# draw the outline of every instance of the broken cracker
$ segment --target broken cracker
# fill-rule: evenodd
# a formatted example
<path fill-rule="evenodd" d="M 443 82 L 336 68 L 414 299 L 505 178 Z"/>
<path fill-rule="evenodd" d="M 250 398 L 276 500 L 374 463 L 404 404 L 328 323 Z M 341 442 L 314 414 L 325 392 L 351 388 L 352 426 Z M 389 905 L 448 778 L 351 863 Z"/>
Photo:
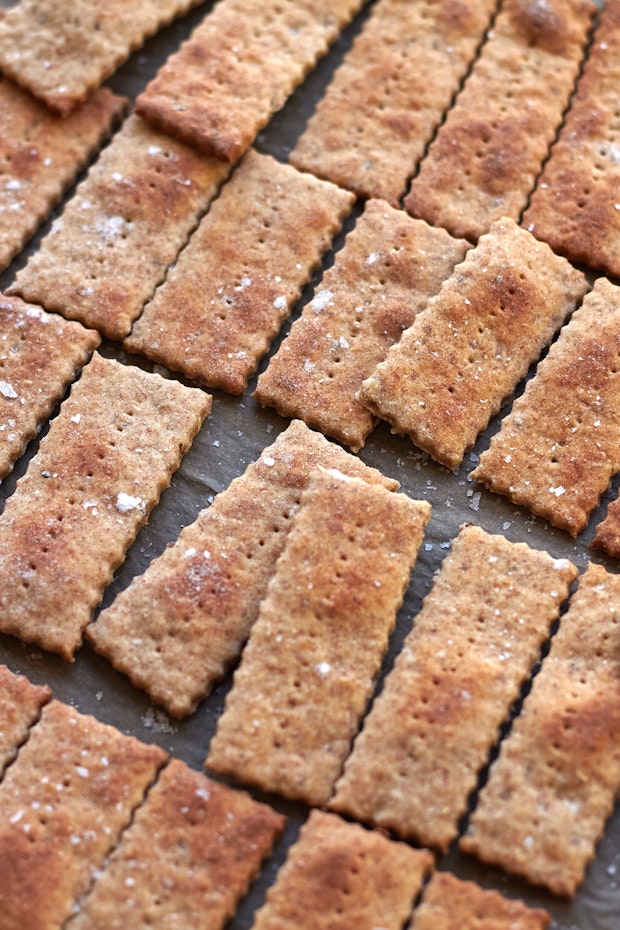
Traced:
<path fill-rule="evenodd" d="M 254 622 L 302 494 L 314 466 L 321 465 L 393 490 L 399 485 L 295 420 L 229 487 L 216 496 L 211 506 L 202 511 L 195 522 L 182 531 L 177 542 L 151 563 L 144 575 L 135 578 L 85 632 L 95 648 L 176 718 L 190 714 L 237 658 Z"/>
<path fill-rule="evenodd" d="M 539 672 L 491 770 L 460 846 L 463 850 L 560 895 L 573 895 L 583 878 L 586 867 L 595 854 L 595 846 L 612 811 L 620 780 L 620 750 L 617 737 L 620 726 L 620 577 L 591 562 L 582 578 Z"/>
<path fill-rule="evenodd" d="M 220 0 L 175 55 L 171 55 L 136 101 L 136 112 L 157 128 L 180 138 L 208 154 L 229 162 L 236 161 L 249 147 L 260 130 L 285 101 L 361 7 L 363 0 L 290 0 L 285 4 L 272 0 Z"/>
<path fill-rule="evenodd" d="M 0 665 L 0 778 L 6 767 L 15 757 L 21 744 L 25 742 L 31 726 L 35 723 L 41 712 L 41 708 L 49 701 L 51 692 L 46 686 L 36 686 L 23 676 L 12 673 L 5 665 Z"/>
<path fill-rule="evenodd" d="M 357 450 L 361 448 L 376 422 L 374 415 L 356 399 L 363 381 L 386 356 L 390 347 L 400 339 L 401 335 L 465 255 L 468 244 L 394 209 L 383 201 L 371 200 L 335 260 L 335 264 L 324 273 L 320 288 L 294 323 L 288 336 L 259 379 L 255 395 L 261 404 L 274 407 L 281 415 L 299 417 L 314 427 Z"/>
<path fill-rule="evenodd" d="M 95 329 L 114 340 L 124 337 L 183 246 L 196 223 L 205 211 L 228 173 L 228 167 L 198 154 L 190 148 L 152 129 L 136 116 L 130 116 L 79 186 L 37 251 L 33 254 L 8 291 Z"/>
<path fill-rule="evenodd" d="M 599 548 L 605 551 L 609 555 L 615 558 L 620 558 L 620 499 L 617 498 L 609 504 L 605 518 L 597 526 L 594 538 L 591 544 L 592 548 Z"/>
<path fill-rule="evenodd" d="M 178 465 L 210 408 L 211 397 L 201 391 L 94 355 L 64 403 L 0 517 L 0 630 L 71 659 L 81 641 L 82 633 L 112 576 Z"/>
<path fill-rule="evenodd" d="M 126 350 L 141 353 L 207 386 L 241 394 L 260 360 L 291 310 L 352 205 L 354 197 L 325 182 L 281 164 L 269 156 L 249 151 L 192 237 L 124 343 Z"/>
<path fill-rule="evenodd" d="M 362 385 L 358 398 L 371 412 L 387 420 L 396 432 L 404 433 L 440 463 L 454 469 L 518 383 L 589 288 L 585 276 L 510 219 L 498 220 L 447 280 L 380 365 Z"/>
<path fill-rule="evenodd" d="M 466 812 L 468 800 L 523 682 L 527 680 L 578 570 L 567 560 L 557 560 L 522 543 L 513 543 L 472 526 L 463 526 L 439 572 L 399 656 L 355 742 L 329 807 L 444 851 L 457 834 L 459 818 Z"/>
<path fill-rule="evenodd" d="M 331 470 L 317 469 L 311 476 L 241 660 L 210 748 L 206 765 L 217 772 L 312 805 L 323 805 L 329 798 L 370 697 L 430 514 L 430 505 Z"/>

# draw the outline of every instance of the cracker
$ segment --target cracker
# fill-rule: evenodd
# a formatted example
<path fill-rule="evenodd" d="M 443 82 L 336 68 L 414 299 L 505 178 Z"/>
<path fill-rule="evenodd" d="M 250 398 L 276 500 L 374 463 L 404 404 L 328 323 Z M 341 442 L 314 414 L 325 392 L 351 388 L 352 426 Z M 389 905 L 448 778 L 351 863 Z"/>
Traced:
<path fill-rule="evenodd" d="M 299 417 L 314 427 L 348 445 L 355 451 L 362 447 L 377 419 L 358 401 L 356 395 L 363 381 L 384 358 L 430 296 L 437 293 L 442 282 L 463 258 L 469 244 L 451 238 L 446 232 L 411 219 L 382 201 L 372 200 L 367 203 L 365 210 L 330 269 L 323 276 L 320 289 L 292 327 L 288 337 L 259 379 L 255 395 L 261 404 L 275 407 L 281 415 Z"/>
<path fill-rule="evenodd" d="M 600 22 L 558 142 L 554 146 L 522 221 L 535 236 L 548 242 L 554 250 L 576 261 L 615 275 L 620 275 L 620 208 L 617 195 L 620 187 L 620 128 L 617 112 L 617 90 L 620 79 L 620 8 L 617 3 L 607 2 L 601 14 Z"/>
<path fill-rule="evenodd" d="M 5 665 L 0 665 L 0 706 L 1 710 L 0 727 L 0 779 L 7 765 L 14 759 L 20 746 L 27 738 L 30 728 L 40 715 L 41 709 L 50 699 L 50 690 L 45 686 L 34 686 L 24 676 L 13 674 Z"/>
<path fill-rule="evenodd" d="M 298 507 L 301 494 L 314 467 L 320 465 L 393 489 L 399 485 L 297 422 L 293 422 L 228 489 L 220 493 L 194 523 L 183 530 L 177 542 L 151 563 L 144 575 L 136 577 L 87 630 L 87 636 L 97 650 L 176 718 L 189 714 L 237 658 L 253 624 L 284 545 L 291 520 Z"/>
<path fill-rule="evenodd" d="M 400 0 L 381 0 L 373 6 L 368 20 L 335 75 L 290 156 L 291 163 L 352 190 L 359 196 L 382 198 L 396 207 L 444 112 L 448 107 L 482 39 L 496 5 L 495 0 L 466 0 L 457 5 L 451 0 L 429 3 L 404 3 Z"/>
<path fill-rule="evenodd" d="M 544 930 L 552 920 L 545 910 L 531 908 L 517 900 L 509 900 L 496 891 L 483 889 L 473 882 L 460 880 L 448 872 L 435 872 L 425 889 L 421 904 L 416 910 L 410 930 L 486 930 Z"/>
<path fill-rule="evenodd" d="M 460 846 L 466 851 L 561 895 L 572 895 L 580 883 L 613 807 L 620 779 L 620 750 L 617 737 L 620 724 L 620 576 L 608 573 L 602 566 L 589 565 L 551 644 L 551 649 L 493 766 Z"/>
<path fill-rule="evenodd" d="M 155 131 L 135 116 L 130 117 L 80 185 L 38 250 L 19 273 L 9 291 L 71 319 L 77 319 L 113 339 L 123 338 L 176 257 L 199 218 L 204 212 L 228 173 L 228 168 Z"/>
<path fill-rule="evenodd" d="M 470 526 L 462 528 L 427 597 L 401 652 L 354 745 L 329 807 L 446 851 L 458 829 L 458 823 L 503 722 L 537 658 L 578 570 L 567 560 L 554 560 L 547 554 Z"/>
<path fill-rule="evenodd" d="M 363 384 L 359 396 L 370 411 L 387 420 L 397 432 L 404 433 L 440 463 L 454 469 L 507 398 L 588 288 L 587 280 L 564 259 L 554 255 L 546 244 L 539 242 L 507 218 L 497 221 L 449 278 L 382 363 Z"/>
<path fill-rule="evenodd" d="M 215 771 L 312 805 L 322 805 L 328 800 L 369 699 L 430 513 L 430 505 L 341 474 L 318 468 L 311 477 L 244 653 L 209 751 L 207 764 Z"/>
<path fill-rule="evenodd" d="M 77 372 L 100 342 L 99 334 L 85 329 L 78 323 L 66 321 L 61 317 L 47 314 L 40 308 L 0 294 L 0 479 L 7 475 L 39 428 L 49 416 Z"/>
<path fill-rule="evenodd" d="M 347 823 L 334 815 L 313 809 L 276 880 L 276 884 L 267 891 L 266 903 L 256 914 L 252 930 L 279 930 L 283 927 L 294 927 L 301 930 L 401 930 L 411 912 L 413 902 L 433 864 L 433 856 L 427 850 L 414 850 L 401 843 L 392 841 L 376 831 L 367 831 L 361 826 Z"/>
<path fill-rule="evenodd" d="M 449 230 L 454 235 L 475 240 L 489 229 L 494 220 L 506 215 L 517 221 L 559 127 L 576 79 L 596 6 L 589 0 L 545 0 L 544 4 L 523 0 L 505 0 L 494 23 L 493 30 L 454 105 L 434 139 L 404 202 L 408 212 Z"/>
<path fill-rule="evenodd" d="M 235 161 L 249 148 L 259 131 L 280 108 L 362 5 L 362 0 L 291 0 L 284 4 L 276 0 L 221 0 L 175 54 L 171 56 L 136 101 L 136 112 L 158 128 L 182 139 L 208 154 L 229 162 Z"/>
<path fill-rule="evenodd" d="M 5 507 L 0 522 L 0 629 L 71 659 L 81 641 L 82 633 L 112 576 L 178 465 L 210 408 L 211 397 L 201 391 L 94 355 L 73 389 Z"/>
<path fill-rule="evenodd" d="M 126 349 L 143 354 L 202 383 L 235 394 L 242 394 L 249 378 L 280 328 L 352 205 L 353 196 L 325 182 L 281 164 L 268 156 L 249 151 L 167 276 L 124 343 Z"/>
<path fill-rule="evenodd" d="M 0 884 L 0 910 L 4 927 L 28 930 L 58 930 L 69 917 L 78 898 L 86 892 L 97 870 L 116 843 L 165 758 L 165 753 L 157 747 L 145 745 L 57 701 L 53 701 L 43 709 L 41 720 L 32 730 L 15 763 L 8 768 L 0 789 L 0 859 L 2 863 L 2 880 Z"/>
<path fill-rule="evenodd" d="M 583 529 L 612 477 L 620 468 L 620 421 L 618 417 L 620 398 L 620 376 L 618 362 L 620 351 L 620 289 L 604 279 L 599 279 L 538 368 L 535 377 L 528 383 L 522 396 L 518 398 L 471 475 L 492 490 L 527 508 L 575 536 Z"/>
<path fill-rule="evenodd" d="M 4 269 L 22 248 L 74 180 L 78 173 L 92 158 L 126 109 L 127 101 L 105 88 L 97 92 L 68 118 L 63 119 L 53 114 L 40 102 L 8 80 L 0 78 L 0 242 L 0 270 Z"/>
<path fill-rule="evenodd" d="M 71 926 L 73 930 L 108 930 L 112 927 L 140 930 L 147 926 L 157 930 L 181 927 L 209 930 L 222 930 L 259 869 L 261 861 L 270 851 L 284 824 L 284 818 L 266 805 L 256 802 L 248 795 L 214 782 L 177 760 L 172 760 L 164 770 L 117 847 Z"/>
<path fill-rule="evenodd" d="M 605 519 L 597 526 L 595 535 L 592 544 L 592 548 L 598 548 L 602 549 L 609 555 L 615 558 L 620 558 L 620 499 L 617 499 L 609 504 Z"/>
<path fill-rule="evenodd" d="M 2 71 L 40 98 L 54 111 L 66 115 L 85 99 L 89 93 L 100 86 L 134 50 L 142 46 L 148 37 L 196 4 L 198 0 L 124 0 L 22 0 L 0 19 L 0 65 Z"/>

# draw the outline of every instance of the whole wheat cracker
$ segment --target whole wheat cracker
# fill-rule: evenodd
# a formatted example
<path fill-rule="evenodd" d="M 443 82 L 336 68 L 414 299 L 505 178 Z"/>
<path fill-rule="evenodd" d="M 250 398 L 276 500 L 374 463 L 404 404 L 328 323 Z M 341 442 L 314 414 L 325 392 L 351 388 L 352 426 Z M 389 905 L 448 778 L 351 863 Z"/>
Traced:
<path fill-rule="evenodd" d="M 206 385 L 240 395 L 269 346 L 352 206 L 353 196 L 325 182 L 250 150 L 207 214 L 137 322 L 124 344 L 127 350 L 143 354 Z"/>
<path fill-rule="evenodd" d="M 300 417 L 314 427 L 348 445 L 355 451 L 362 447 L 377 418 L 359 402 L 356 395 L 363 381 L 384 358 L 426 303 L 465 255 L 468 245 L 465 241 L 452 239 L 446 232 L 411 218 L 380 200 L 370 200 L 333 264 L 323 275 L 320 288 L 294 323 L 288 336 L 259 379 L 255 395 L 261 404 L 272 406 L 282 415 Z"/>
<path fill-rule="evenodd" d="M 524 394 L 517 398 L 471 476 L 493 491 L 506 496 L 575 536 L 582 530 L 611 478 L 620 468 L 620 369 L 618 365 L 620 350 L 620 288 L 600 278 L 538 367 L 535 377 L 527 383 Z"/>
<path fill-rule="evenodd" d="M 605 518 L 597 526 L 594 538 L 591 544 L 592 548 L 599 548 L 605 551 L 609 555 L 615 558 L 620 558 L 620 499 L 617 498 L 609 504 Z"/>
<path fill-rule="evenodd" d="M 74 180 L 80 170 L 91 160 L 125 111 L 128 101 L 105 88 L 97 92 L 71 115 L 65 119 L 53 114 L 39 101 L 10 81 L 0 78 L 0 220 L 0 270 L 5 268 L 25 244 Z"/>
<path fill-rule="evenodd" d="M 620 275 L 620 210 L 618 192 L 620 185 L 619 149 L 620 137 L 620 118 L 617 106 L 617 89 L 620 78 L 620 4 L 615 0 L 607 0 L 600 16 L 600 21 L 558 141 L 554 146 L 523 218 L 523 224 L 536 236 L 548 242 L 554 250 L 576 261 L 615 275 Z"/>
<path fill-rule="evenodd" d="M 556 560 L 544 552 L 488 534 L 475 526 L 464 526 L 453 543 L 451 553 L 446 557 L 399 656 L 356 741 L 329 807 L 445 851 L 458 832 L 458 820 L 466 810 L 468 799 L 523 682 L 527 679 L 578 570 L 567 560 Z"/>
<path fill-rule="evenodd" d="M 33 254 L 8 291 L 72 319 L 77 319 L 113 339 L 123 338 L 176 257 L 199 218 L 205 211 L 228 173 L 228 167 L 213 159 L 205 158 L 188 147 L 151 128 L 136 116 L 130 116 L 79 186 L 37 251 Z"/>
<path fill-rule="evenodd" d="M 260 130 L 282 105 L 360 8 L 363 0 L 241 0 L 220 0 L 179 50 L 171 56 L 136 100 L 136 112 L 158 128 L 182 139 L 208 154 L 229 162 L 236 161 L 249 147 Z"/>
<path fill-rule="evenodd" d="M 27 304 L 17 297 L 11 298 L 0 294 L 0 480 L 10 472 L 14 463 L 48 417 L 81 367 L 100 342 L 99 334 L 55 315 L 51 315 L 33 305 Z"/>
<path fill-rule="evenodd" d="M 71 658 L 81 642 L 82 633 L 112 576 L 178 465 L 210 408 L 211 398 L 206 393 L 94 354 L 77 381 L 7 504 L 0 519 L 0 630 Z"/>
<path fill-rule="evenodd" d="M 487 231 L 494 220 L 506 215 L 517 221 L 559 127 L 577 76 L 596 7 L 592 0 L 545 0 L 544 4 L 522 0 L 505 0 L 469 77 L 430 146 L 405 200 L 405 207 L 411 214 L 446 228 L 453 234 L 474 240 Z"/>
<path fill-rule="evenodd" d="M 0 779 L 6 767 L 16 756 L 19 748 L 26 739 L 30 729 L 40 715 L 42 706 L 49 701 L 51 693 L 47 686 L 35 686 L 24 676 L 12 673 L 6 666 L 0 664 Z"/>
<path fill-rule="evenodd" d="M 0 67 L 2 71 L 40 98 L 53 110 L 66 116 L 121 65 L 120 64 L 152 34 L 197 4 L 200 0 L 107 0 L 21 0 L 0 19 Z"/>
<path fill-rule="evenodd" d="M 466 0 L 457 4 L 450 0 L 408 3 L 401 0 L 379 0 L 372 8 L 368 19 L 322 97 L 290 156 L 291 163 L 352 190 L 359 196 L 381 198 L 396 207 L 416 166 L 459 85 L 487 28 L 497 0 Z"/>
<path fill-rule="evenodd" d="M 369 831 L 358 825 L 348 823 L 333 814 L 312 810 L 277 877 L 275 885 L 268 889 L 265 903 L 256 914 L 251 930 L 279 930 L 284 927 L 294 927 L 298 930 L 383 930 L 400 930 L 411 913 L 413 902 L 433 864 L 433 857 L 427 850 L 413 850 L 402 843 L 392 841 L 378 831 Z"/>
<path fill-rule="evenodd" d="M 239 655 L 257 615 L 305 486 L 314 467 L 321 465 L 393 490 L 399 485 L 296 420 L 236 480 L 213 501 L 164 553 L 150 564 L 144 575 L 138 576 L 86 630 L 87 637 L 99 652 L 176 718 L 191 713 Z"/>
<path fill-rule="evenodd" d="M 507 217 L 495 222 L 427 305 L 361 388 L 358 399 L 372 412 L 388 421 L 396 432 L 404 433 L 442 464 L 453 469 L 460 464 L 465 453 L 511 393 L 588 289 L 586 277 Z"/>
<path fill-rule="evenodd" d="M 0 860 L 2 864 L 2 880 L 0 884 L 0 910 L 2 925 L 9 930 L 58 930 L 70 916 L 77 901 L 88 889 L 97 870 L 101 867 L 166 758 L 165 753 L 156 746 L 148 746 L 55 700 L 43 708 L 41 719 L 33 728 L 16 761 L 7 770 L 0 787 Z"/>
<path fill-rule="evenodd" d="M 70 926 L 72 930 L 142 930 L 147 926 L 157 930 L 221 930 L 233 912 L 284 827 L 284 817 L 244 793 L 230 789 L 191 769 L 174 758 L 163 771 L 116 848 Z"/>
<path fill-rule="evenodd" d="M 561 895 L 574 894 L 595 851 L 595 845 L 612 810 L 620 781 L 620 753 L 617 736 L 620 725 L 620 610 L 620 577 L 591 562 L 582 578 L 539 672 L 506 740 L 483 788 L 465 836 L 459 841 L 462 849 Z"/>
<path fill-rule="evenodd" d="M 205 763 L 214 771 L 314 806 L 327 803 L 371 694 L 430 512 L 430 505 L 335 471 L 318 468 L 311 476 L 240 662 Z"/>

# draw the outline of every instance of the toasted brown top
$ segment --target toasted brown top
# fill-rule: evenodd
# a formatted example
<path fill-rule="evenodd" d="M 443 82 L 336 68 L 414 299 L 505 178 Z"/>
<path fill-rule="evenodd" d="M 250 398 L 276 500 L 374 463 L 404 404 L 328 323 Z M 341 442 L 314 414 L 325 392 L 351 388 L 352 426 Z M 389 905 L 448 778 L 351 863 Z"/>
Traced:
<path fill-rule="evenodd" d="M 50 698 L 50 690 L 45 686 L 34 686 L 25 676 L 13 674 L 5 665 L 0 665 L 0 778 L 6 766 L 15 756 L 19 747 L 27 737 L 30 728 L 39 715 L 42 707 Z"/>

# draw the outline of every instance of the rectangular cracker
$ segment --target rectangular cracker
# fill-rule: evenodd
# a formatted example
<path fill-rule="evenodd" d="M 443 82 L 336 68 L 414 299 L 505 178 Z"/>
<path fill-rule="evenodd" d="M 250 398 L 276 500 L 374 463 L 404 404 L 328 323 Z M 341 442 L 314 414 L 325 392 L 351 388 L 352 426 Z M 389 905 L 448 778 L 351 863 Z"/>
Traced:
<path fill-rule="evenodd" d="M 152 34 L 201 0 L 107 0 L 22 0 L 5 13 L 0 21 L 0 65 L 2 71 L 42 100 L 53 110 L 66 116 L 108 77 Z"/>
<path fill-rule="evenodd" d="M 545 930 L 551 921 L 551 915 L 541 909 L 528 907 L 523 902 L 506 898 L 497 891 L 484 889 L 474 882 L 460 880 L 448 872 L 435 872 L 424 890 L 422 900 L 414 915 L 410 930 L 480 930 L 484 928 L 491 930 Z"/>
<path fill-rule="evenodd" d="M 277 877 L 275 885 L 268 889 L 265 903 L 256 914 L 251 930 L 279 930 L 284 927 L 294 927 L 298 930 L 346 930 L 372 928 L 384 930 L 401 930 L 410 914 L 414 901 L 433 863 L 433 855 L 425 850 L 414 850 L 402 843 L 393 841 L 377 831 L 369 831 L 358 825 L 348 823 L 333 814 L 312 810 Z"/>
<path fill-rule="evenodd" d="M 362 386 L 358 398 L 372 412 L 388 421 L 396 432 L 404 433 L 442 464 L 454 470 L 461 462 L 465 453 L 498 410 L 589 288 L 584 275 L 509 219 L 498 220 L 454 272 L 406 332 Z"/>
<path fill-rule="evenodd" d="M 152 129 L 135 116 L 130 116 L 80 185 L 38 250 L 19 273 L 9 291 L 71 319 L 77 319 L 113 339 L 123 338 L 184 244 L 189 234 L 227 176 L 229 168 Z"/>
<path fill-rule="evenodd" d="M 617 739 L 620 726 L 620 577 L 591 562 L 582 578 L 537 677 L 491 771 L 461 843 L 462 849 L 561 895 L 572 895 L 582 880 L 587 864 L 594 856 L 596 843 L 612 810 L 620 781 L 620 750 Z"/>
<path fill-rule="evenodd" d="M 11 298 L 0 294 L 0 480 L 7 475 L 28 444 L 62 398 L 68 386 L 100 341 L 99 333 L 83 328 L 79 323 L 67 321 L 60 316 L 48 314 L 36 306 L 27 304 L 17 297 Z"/>
<path fill-rule="evenodd" d="M 329 807 L 445 851 L 457 833 L 459 819 L 466 810 L 469 797 L 523 682 L 527 679 L 578 570 L 567 560 L 556 560 L 544 552 L 491 535 L 474 526 L 464 526 L 453 543 L 451 553 L 446 557 L 399 656 L 357 739 Z"/>
<path fill-rule="evenodd" d="M 112 576 L 178 465 L 210 408 L 211 398 L 204 392 L 94 355 L 63 405 L 0 516 L 0 630 L 71 658 L 81 642 L 82 633 Z"/>
<path fill-rule="evenodd" d="M 179 50 L 169 58 L 136 101 L 136 112 L 154 126 L 195 146 L 203 152 L 229 162 L 236 161 L 249 147 L 260 130 L 282 105 L 360 8 L 364 0 L 289 0 L 285 4 L 275 0 L 220 0 Z"/>
<path fill-rule="evenodd" d="M 90 161 L 127 108 L 127 100 L 114 94 L 108 89 L 101 89 L 65 120 L 53 114 L 41 103 L 9 80 L 0 78 L 0 270 L 4 269 L 25 244 L 72 183 L 80 170 Z"/>
<path fill-rule="evenodd" d="M 596 5 L 590 0 L 545 0 L 544 4 L 520 0 L 504 0 L 493 29 L 444 124 L 440 128 L 405 199 L 405 208 L 412 214 L 449 230 L 452 234 L 475 240 L 490 228 L 492 222 L 505 215 L 518 220 L 560 124 L 579 70 Z"/>
<path fill-rule="evenodd" d="M 291 163 L 352 190 L 359 196 L 381 198 L 395 207 L 463 77 L 487 28 L 497 0 L 466 0 L 457 5 L 452 1 L 404 3 L 400 0 L 381 0 L 372 7 L 370 16 L 319 103 L 290 156 Z"/>
<path fill-rule="evenodd" d="M 30 728 L 40 715 L 41 709 L 50 699 L 51 691 L 45 686 L 36 686 L 23 676 L 12 673 L 5 665 L 0 665 L 0 779 L 7 765 L 14 759 L 20 746 L 26 739 Z"/>
<path fill-rule="evenodd" d="M 164 770 L 106 865 L 71 926 L 73 930 L 108 930 L 113 926 L 134 930 L 168 930 L 172 927 L 222 929 L 258 871 L 263 858 L 269 854 L 284 825 L 284 817 L 249 796 L 214 781 L 177 760 L 172 760 Z"/>
<path fill-rule="evenodd" d="M 371 200 L 335 260 L 335 264 L 324 273 L 320 289 L 306 306 L 266 370 L 259 378 L 255 395 L 261 404 L 274 407 L 283 416 L 298 416 L 314 427 L 348 445 L 355 451 L 362 447 L 377 419 L 355 397 L 363 381 L 386 356 L 390 347 L 399 340 L 403 332 L 464 256 L 469 244 L 452 238 L 446 232 L 411 218 L 380 200 Z"/>
<path fill-rule="evenodd" d="M 260 358 L 267 352 L 272 341 L 351 208 L 354 197 L 335 186 L 281 164 L 269 156 L 248 151 L 173 267 L 123 344 L 128 351 L 140 353 L 210 387 L 241 395 Z"/>
<path fill-rule="evenodd" d="M 87 637 L 99 652 L 176 718 L 191 713 L 239 655 L 257 615 L 303 491 L 314 468 L 319 464 L 394 490 L 398 485 L 296 420 L 224 491 L 180 535 L 178 541 L 150 564 L 144 575 L 136 577 L 87 630 Z"/>
<path fill-rule="evenodd" d="M 584 68 L 558 141 L 554 146 L 523 218 L 523 223 L 535 236 L 548 242 L 554 250 L 573 260 L 618 276 L 620 272 L 620 212 L 618 192 L 620 188 L 620 128 L 617 105 L 620 76 L 620 7 L 617 2 L 606 2 Z"/>
<path fill-rule="evenodd" d="M 0 888 L 0 911 L 4 927 L 20 927 L 24 930 L 58 930 L 69 917 L 78 898 L 87 891 L 97 870 L 115 844 L 167 755 L 156 746 L 148 746 L 55 700 L 43 708 L 41 719 L 32 730 L 15 763 L 9 767 L 0 787 L 0 856 L 3 866 Z"/>
<path fill-rule="evenodd" d="M 492 491 L 506 496 L 515 503 L 524 506 L 575 536 L 586 526 L 588 518 L 613 475 L 620 470 L 620 421 L 617 414 L 620 401 L 620 376 L 618 362 L 620 351 L 620 288 L 600 278 L 538 367 L 535 377 L 527 384 L 523 395 L 518 398 L 471 475 Z"/>
<path fill-rule="evenodd" d="M 429 516 L 430 505 L 321 467 L 312 474 L 243 655 L 209 751 L 207 765 L 215 771 L 311 805 L 323 805 L 328 800 L 369 699 Z"/>

